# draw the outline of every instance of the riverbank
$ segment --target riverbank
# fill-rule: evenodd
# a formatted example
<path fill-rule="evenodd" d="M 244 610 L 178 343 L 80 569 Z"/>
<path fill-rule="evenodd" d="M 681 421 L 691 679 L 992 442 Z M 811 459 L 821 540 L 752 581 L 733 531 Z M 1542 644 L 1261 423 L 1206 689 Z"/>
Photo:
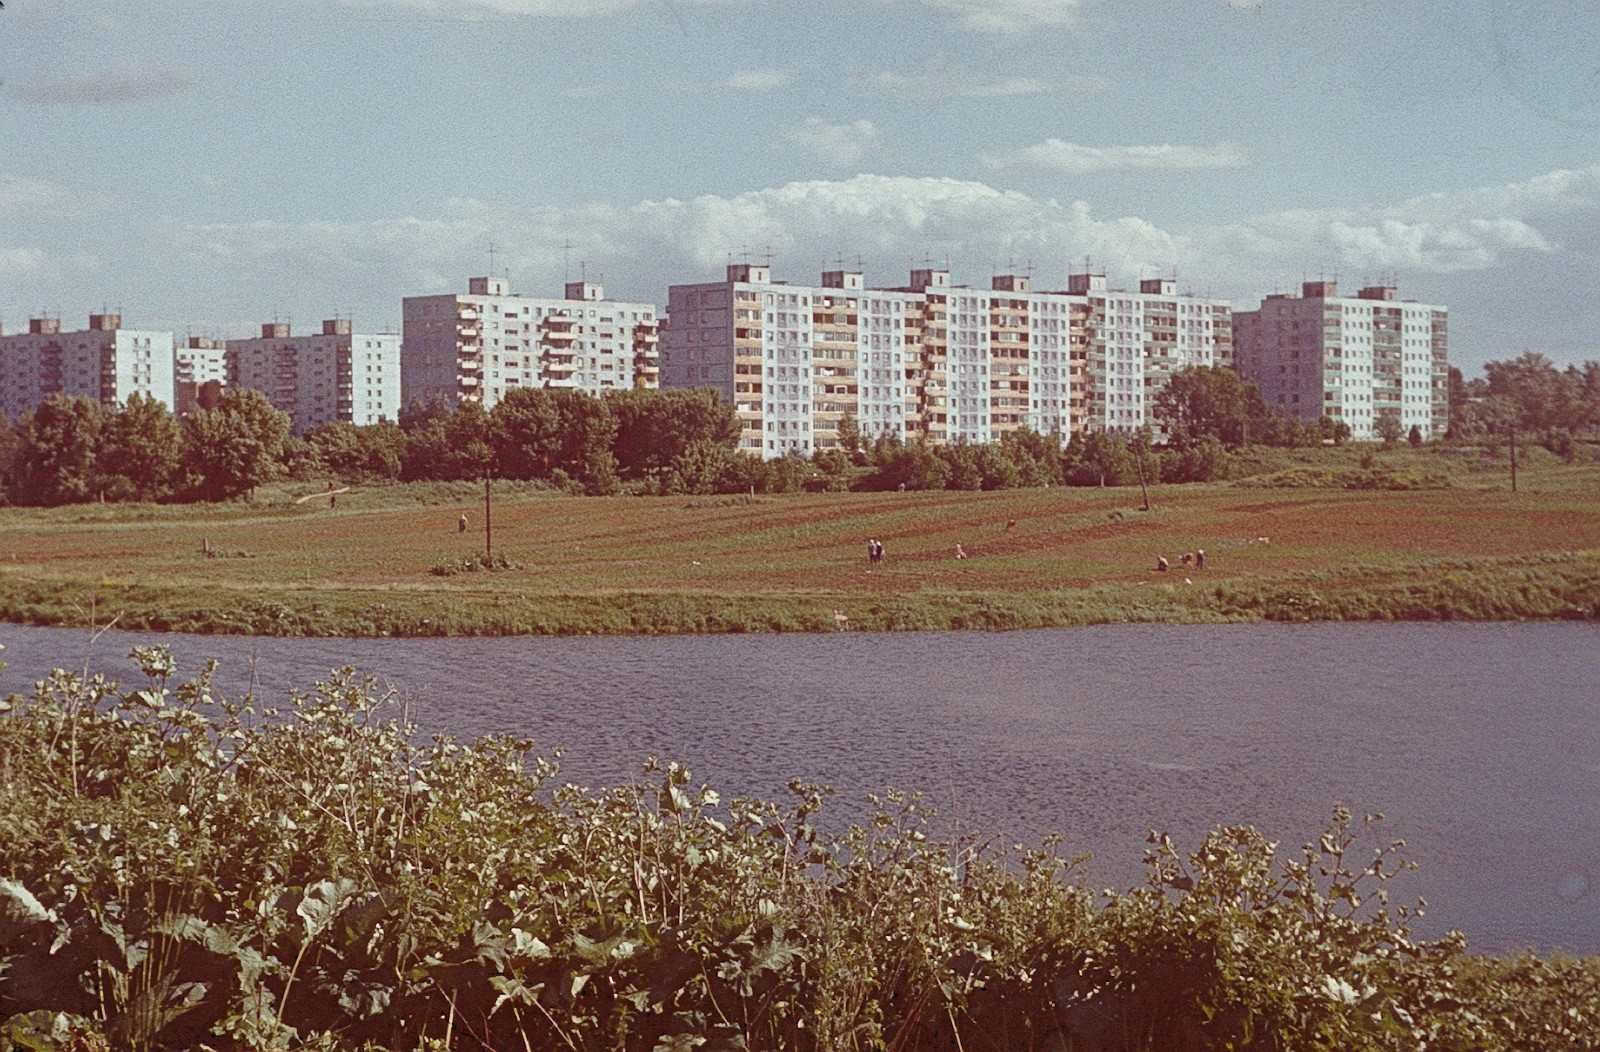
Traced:
<path fill-rule="evenodd" d="M 466 570 L 483 545 L 481 491 L 383 486 L 342 496 L 335 508 L 280 503 L 196 509 L 138 506 L 0 511 L 0 620 L 37 625 L 117 624 L 129 629 L 298 636 L 552 635 L 1031 628 L 1126 622 L 1201 623 L 1250 621 L 1591 619 L 1600 617 L 1600 498 L 1578 487 L 1553 492 L 1265 490 L 1221 485 L 1156 487 L 1147 513 L 1136 489 L 1026 490 L 980 493 L 821 494 L 752 498 L 582 498 L 521 490 L 497 498 L 493 547 L 506 569 Z M 882 564 L 866 560 L 866 541 L 876 538 L 887 548 Z M 1205 568 L 1184 565 L 1181 555 L 1203 549 Z M 1155 571 L 1156 556 L 1169 559 L 1170 572 Z"/>

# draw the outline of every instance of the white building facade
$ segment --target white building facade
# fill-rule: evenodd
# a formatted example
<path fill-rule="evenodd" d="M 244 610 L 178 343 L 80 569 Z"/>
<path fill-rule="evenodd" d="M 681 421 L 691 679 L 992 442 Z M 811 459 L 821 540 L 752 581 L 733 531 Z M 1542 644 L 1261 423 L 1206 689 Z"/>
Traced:
<path fill-rule="evenodd" d="M 662 360 L 663 387 L 714 387 L 735 406 L 745 427 L 741 449 L 769 457 L 838 447 L 841 421 L 853 418 L 866 440 L 889 434 L 909 441 L 990 443 L 1024 428 L 1066 439 L 1084 427 L 1130 430 L 1151 422 L 1150 392 L 1178 367 L 1232 362 L 1231 309 L 1225 302 L 1177 295 L 1170 282 L 1145 283 L 1139 293 L 1109 292 L 1102 275 L 1072 275 L 1068 291 L 1034 291 L 1029 276 L 997 275 L 986 290 L 951 285 L 948 270 L 914 269 L 907 287 L 869 290 L 859 271 L 826 271 L 817 287 L 773 282 L 769 266 L 732 263 L 723 282 L 671 286 Z"/>
<path fill-rule="evenodd" d="M 337 319 L 324 321 L 321 334 L 293 336 L 287 323 L 264 323 L 260 338 L 227 341 L 228 384 L 258 390 L 277 408 L 290 416 L 292 428 L 297 435 L 321 424 L 339 422 L 365 425 L 397 420 L 401 404 L 401 338 L 395 334 L 353 333 L 350 321 Z"/>
<path fill-rule="evenodd" d="M 1326 417 L 1349 426 L 1352 437 L 1361 440 L 1379 437 L 1379 419 L 1389 415 L 1398 421 L 1401 435 L 1416 427 L 1424 439 L 1443 435 L 1448 426 L 1448 315 L 1446 307 L 1399 300 L 1394 285 L 1364 287 L 1354 297 L 1340 296 L 1335 281 L 1304 282 L 1300 295 L 1269 295 L 1257 310 L 1237 315 L 1237 370 L 1257 385 L 1268 405 L 1308 423 Z"/>
<path fill-rule="evenodd" d="M 182 415 L 212 403 L 228 383 L 230 368 L 226 341 L 205 337 L 191 336 L 177 345 L 174 351 L 174 410 Z"/>
<path fill-rule="evenodd" d="M 1108 289 L 1104 274 L 1082 273 L 1069 278 L 1069 295 L 1083 297 L 1085 316 L 1081 324 L 1087 339 L 1086 371 L 1089 379 L 1085 410 L 1085 427 L 1127 433 L 1146 426 L 1157 427 L 1153 398 L 1177 369 L 1233 365 L 1233 312 L 1229 302 L 1177 294 L 1175 280 L 1158 278 L 1141 281 L 1138 292 Z"/>
<path fill-rule="evenodd" d="M 505 279 L 471 278 L 467 295 L 408 297 L 403 300 L 402 386 L 406 402 L 428 403 L 440 397 L 452 404 L 474 401 L 491 410 L 509 390 L 524 387 L 574 388 L 598 395 L 607 390 L 658 387 L 659 314 L 654 304 L 607 301 L 600 284 L 585 281 L 566 284 L 564 299 L 513 296 Z"/>
<path fill-rule="evenodd" d="M 86 330 L 62 333 L 57 318 L 32 318 L 28 332 L 0 336 L 0 413 L 13 421 L 54 393 L 88 397 L 108 406 L 124 405 L 136 393 L 171 408 L 174 404 L 174 350 L 172 333 L 123 328 L 120 314 L 91 314 Z"/>

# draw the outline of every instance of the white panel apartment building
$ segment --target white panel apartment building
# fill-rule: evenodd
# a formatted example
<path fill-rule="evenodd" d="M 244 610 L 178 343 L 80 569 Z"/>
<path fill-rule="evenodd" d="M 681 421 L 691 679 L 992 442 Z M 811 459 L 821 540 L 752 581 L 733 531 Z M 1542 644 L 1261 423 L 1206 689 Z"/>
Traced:
<path fill-rule="evenodd" d="M 840 420 L 852 416 L 867 439 L 885 433 L 916 441 L 989 443 L 1022 428 L 1066 437 L 1083 427 L 1133 429 L 1149 421 L 1149 395 L 1174 367 L 1231 362 L 1231 309 L 1223 302 L 1177 296 L 1170 281 L 1145 282 L 1139 293 L 1108 292 L 1102 275 L 1073 275 L 1068 292 L 1034 292 L 1026 275 L 996 275 L 987 291 L 951 285 L 948 270 L 914 270 L 907 288 L 867 290 L 860 272 L 826 271 L 818 287 L 773 282 L 769 267 L 734 263 L 723 282 L 671 286 L 662 363 L 664 387 L 712 386 L 735 405 L 745 426 L 742 449 L 768 457 L 835 448 Z"/>
<path fill-rule="evenodd" d="M 28 332 L 0 336 L 0 413 L 12 420 L 32 409 L 52 393 L 86 396 L 108 406 L 124 404 L 136 393 L 174 407 L 174 350 L 172 333 L 125 329 L 118 314 L 91 314 L 87 330 L 61 333 L 57 318 L 32 318 Z"/>
<path fill-rule="evenodd" d="M 228 383 L 230 368 L 226 341 L 204 337 L 191 336 L 174 349 L 174 410 L 182 415 L 199 408 Z"/>
<path fill-rule="evenodd" d="M 229 384 L 261 391 L 276 408 L 288 414 L 297 435 L 323 423 L 342 422 L 364 425 L 397 420 L 401 405 L 400 338 L 397 334 L 353 334 L 349 320 L 325 320 L 320 335 L 292 336 L 288 323 L 264 323 L 260 339 L 228 340 Z"/>
<path fill-rule="evenodd" d="M 602 285 L 586 281 L 566 283 L 564 299 L 513 296 L 504 278 L 470 278 L 468 294 L 410 297 L 403 299 L 402 379 L 405 400 L 427 403 L 441 396 L 452 404 L 474 401 L 491 410 L 507 391 L 519 387 L 575 388 L 596 394 L 615 389 L 658 386 L 658 312 L 654 304 L 604 300 Z"/>
<path fill-rule="evenodd" d="M 1104 274 L 1083 273 L 1070 276 L 1068 294 L 1085 300 L 1084 328 L 1088 345 L 1086 368 L 1089 378 L 1084 427 L 1129 433 L 1143 426 L 1155 426 L 1153 399 L 1174 371 L 1182 368 L 1233 365 L 1233 318 L 1231 305 L 1226 301 L 1177 294 L 1175 281 L 1162 278 L 1142 280 L 1138 292 L 1108 289 Z"/>
<path fill-rule="evenodd" d="M 1269 295 L 1257 310 L 1237 315 L 1237 367 L 1241 375 L 1257 385 L 1268 405 L 1309 423 L 1325 416 L 1346 424 L 1356 440 L 1377 437 L 1377 421 L 1384 415 L 1396 416 L 1404 435 L 1415 425 L 1425 439 L 1443 434 L 1448 426 L 1448 324 L 1446 307 L 1397 300 L 1397 288 L 1383 284 L 1364 288 L 1354 297 L 1339 297 L 1335 281 L 1304 282 L 1301 295 Z"/>

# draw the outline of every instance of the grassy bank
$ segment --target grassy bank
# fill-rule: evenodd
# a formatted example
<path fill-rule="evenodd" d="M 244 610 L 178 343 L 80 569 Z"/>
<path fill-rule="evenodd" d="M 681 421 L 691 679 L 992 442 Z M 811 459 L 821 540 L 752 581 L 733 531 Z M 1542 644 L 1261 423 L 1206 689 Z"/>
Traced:
<path fill-rule="evenodd" d="M 918 798 L 887 792 L 870 823 L 833 831 L 823 819 L 827 789 L 796 783 L 788 800 L 722 799 L 678 765 L 651 762 L 630 786 L 556 789 L 558 770 L 519 740 L 421 740 L 386 700 L 348 676 L 299 696 L 261 699 L 274 714 L 217 699 L 208 683 L 168 684 L 171 655 L 151 647 L 134 652 L 146 675 L 127 688 L 55 674 L 31 700 L 0 703 L 0 1047 L 65 1050 L 151 1049 L 688 1050 L 1172 1050 L 1249 1049 L 1540 1052 L 1595 1047 L 1600 1040 L 1600 959 L 1472 955 L 1462 934 L 1431 943 L 1411 935 L 1412 906 L 1388 899 L 1390 877 L 1409 865 L 1378 825 L 1337 808 L 1324 834 L 1297 850 L 1279 848 L 1248 827 L 1219 828 L 1190 849 L 1152 833 L 1145 886 L 1118 892 L 1080 886 L 1058 842 L 1008 856 L 980 836 L 948 834 Z"/>
<path fill-rule="evenodd" d="M 1147 513 L 1135 488 L 677 498 L 585 498 L 502 486 L 494 507 L 494 542 L 505 568 L 473 569 L 470 558 L 484 547 L 481 487 L 443 484 L 358 488 L 330 508 L 321 500 L 294 505 L 291 492 L 264 493 L 259 504 L 209 507 L 89 506 L 48 510 L 0 509 L 0 620 L 51 625 L 117 624 L 127 628 L 296 635 L 560 634 L 1017 628 L 1133 621 L 1192 623 L 1253 620 L 1595 618 L 1600 611 L 1600 470 L 1550 466 L 1530 477 L 1523 493 L 1462 485 L 1399 491 L 1307 487 L 1303 471 L 1281 487 L 1260 483 L 1154 487 Z M 871 565 L 864 556 L 869 537 L 886 544 L 886 562 Z M 1204 549 L 1204 570 L 1182 565 L 1180 555 Z M 1172 572 L 1155 571 L 1156 556 L 1168 557 Z"/>

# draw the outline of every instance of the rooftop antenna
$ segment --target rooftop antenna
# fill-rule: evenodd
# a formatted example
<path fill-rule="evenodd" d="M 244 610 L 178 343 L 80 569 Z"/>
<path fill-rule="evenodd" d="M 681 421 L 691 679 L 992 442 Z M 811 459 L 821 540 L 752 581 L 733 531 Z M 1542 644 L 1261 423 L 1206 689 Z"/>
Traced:
<path fill-rule="evenodd" d="M 564 283 L 570 281 L 570 251 L 573 246 L 570 237 L 564 241 L 563 248 L 563 266 L 564 264 L 563 279 Z"/>
<path fill-rule="evenodd" d="M 764 264 L 770 267 L 774 255 L 770 244 L 766 244 L 762 257 Z"/>
<path fill-rule="evenodd" d="M 487 250 L 489 259 L 489 274 L 492 276 L 495 271 L 495 258 L 498 250 L 496 245 L 491 241 L 488 246 Z"/>

